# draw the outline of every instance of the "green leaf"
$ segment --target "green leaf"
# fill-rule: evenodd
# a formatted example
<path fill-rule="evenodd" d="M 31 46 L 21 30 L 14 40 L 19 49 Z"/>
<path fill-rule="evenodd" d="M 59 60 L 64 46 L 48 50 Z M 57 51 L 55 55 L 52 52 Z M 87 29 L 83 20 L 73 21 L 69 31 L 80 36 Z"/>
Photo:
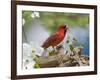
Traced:
<path fill-rule="evenodd" d="M 40 57 L 36 55 L 35 59 L 34 57 L 33 60 L 37 62 L 39 58 Z"/>
<path fill-rule="evenodd" d="M 69 43 L 69 40 L 65 41 L 68 43 Z"/>
<path fill-rule="evenodd" d="M 31 23 L 33 19 L 31 16 L 32 12 L 33 11 L 23 11 L 22 13 L 22 17 L 25 21 L 24 27 L 28 27 Z"/>
<path fill-rule="evenodd" d="M 39 64 L 36 63 L 34 66 L 34 68 L 40 68 Z"/>
<path fill-rule="evenodd" d="M 49 56 L 56 55 L 58 53 L 54 50 L 53 49 L 50 53 L 49 51 Z"/>
<path fill-rule="evenodd" d="M 72 39 L 75 41 L 77 41 L 77 39 L 75 38 Z"/>
<path fill-rule="evenodd" d="M 72 52 L 74 48 L 72 44 L 68 45 L 70 46 L 70 49 Z"/>

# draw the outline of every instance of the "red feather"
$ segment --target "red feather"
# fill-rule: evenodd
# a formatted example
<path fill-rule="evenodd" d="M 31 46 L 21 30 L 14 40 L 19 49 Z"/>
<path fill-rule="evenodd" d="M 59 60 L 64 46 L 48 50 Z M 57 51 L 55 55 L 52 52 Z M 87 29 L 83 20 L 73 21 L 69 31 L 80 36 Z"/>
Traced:
<path fill-rule="evenodd" d="M 47 48 L 51 46 L 53 47 L 56 46 L 63 41 L 64 38 L 66 33 L 66 28 L 65 30 L 66 25 L 61 25 L 57 31 L 58 32 L 53 33 L 43 44 L 42 46 L 43 48 Z"/>

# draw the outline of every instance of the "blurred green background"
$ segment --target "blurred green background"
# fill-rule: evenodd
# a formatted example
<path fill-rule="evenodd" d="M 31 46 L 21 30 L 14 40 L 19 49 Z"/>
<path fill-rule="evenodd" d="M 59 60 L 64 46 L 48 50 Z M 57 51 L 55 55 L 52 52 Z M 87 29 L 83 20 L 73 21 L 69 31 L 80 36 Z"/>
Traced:
<path fill-rule="evenodd" d="M 39 14 L 38 13 L 39 17 L 38 18 L 41 22 L 43 26 L 44 24 L 44 27 L 48 29 L 51 33 L 55 31 L 57 28 L 58 26 L 59 28 L 59 25 L 63 24 L 67 24 L 72 27 L 76 27 L 77 26 L 82 27 L 86 27 L 89 23 L 89 14 L 85 14 L 73 13 L 65 13 L 51 12 L 38 12 Z M 27 27 L 28 27 L 33 20 L 37 19 L 37 17 L 34 17 L 33 19 L 32 14 L 35 12 L 31 11 L 23 11 L 22 14 L 22 16 L 25 21 L 25 22 L 24 26 Z"/>

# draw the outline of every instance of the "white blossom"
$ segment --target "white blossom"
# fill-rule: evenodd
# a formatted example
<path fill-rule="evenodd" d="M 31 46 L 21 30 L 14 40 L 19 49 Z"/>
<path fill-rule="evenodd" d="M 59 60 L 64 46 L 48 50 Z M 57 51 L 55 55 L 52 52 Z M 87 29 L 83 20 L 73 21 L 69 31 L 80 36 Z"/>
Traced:
<path fill-rule="evenodd" d="M 34 12 L 34 14 L 38 19 L 40 17 L 39 12 Z"/>
<path fill-rule="evenodd" d="M 25 23 L 25 19 L 22 19 L 22 25 L 24 26 Z"/>
<path fill-rule="evenodd" d="M 34 20 L 35 17 L 35 14 L 33 13 L 32 12 L 31 16 Z"/>
<path fill-rule="evenodd" d="M 43 48 L 34 42 L 30 42 L 30 44 L 32 47 L 32 52 L 37 55 L 40 56 L 41 56 L 44 50 Z"/>
<path fill-rule="evenodd" d="M 29 44 L 25 43 L 23 43 L 23 58 L 31 57 L 32 55 L 32 48 Z"/>
<path fill-rule="evenodd" d="M 34 65 L 35 65 L 35 61 L 31 61 L 25 65 L 24 66 L 23 68 L 26 69 L 33 69 Z"/>
<path fill-rule="evenodd" d="M 36 55 L 41 56 L 44 50 L 44 49 L 34 42 L 29 43 L 31 44 L 23 43 L 23 69 L 33 69 L 33 67 L 35 63 L 34 58 L 36 58 Z"/>
<path fill-rule="evenodd" d="M 35 17 L 38 18 L 40 17 L 39 12 L 33 12 L 31 15 L 31 16 L 34 20 Z"/>
<path fill-rule="evenodd" d="M 32 58 L 32 48 L 29 44 L 25 43 L 23 43 L 23 69 L 28 69 L 30 67 L 28 65 L 33 62 L 34 62 Z"/>

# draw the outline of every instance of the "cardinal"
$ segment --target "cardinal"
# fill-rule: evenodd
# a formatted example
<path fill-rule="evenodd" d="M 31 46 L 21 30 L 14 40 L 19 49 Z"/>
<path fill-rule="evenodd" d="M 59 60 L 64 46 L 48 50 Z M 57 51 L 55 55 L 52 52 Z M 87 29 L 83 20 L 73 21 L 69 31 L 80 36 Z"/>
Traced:
<path fill-rule="evenodd" d="M 49 37 L 47 39 L 43 44 L 42 47 L 45 49 L 51 46 L 54 48 L 55 47 L 62 42 L 65 36 L 67 31 L 68 31 L 68 26 L 66 25 L 61 25 L 57 28 L 59 29 Z"/>

